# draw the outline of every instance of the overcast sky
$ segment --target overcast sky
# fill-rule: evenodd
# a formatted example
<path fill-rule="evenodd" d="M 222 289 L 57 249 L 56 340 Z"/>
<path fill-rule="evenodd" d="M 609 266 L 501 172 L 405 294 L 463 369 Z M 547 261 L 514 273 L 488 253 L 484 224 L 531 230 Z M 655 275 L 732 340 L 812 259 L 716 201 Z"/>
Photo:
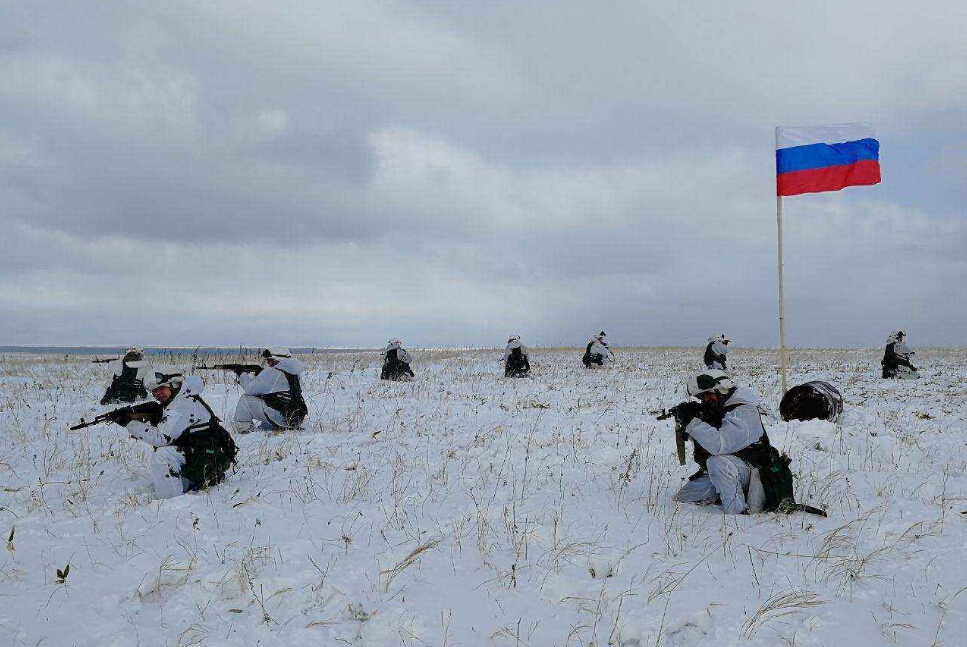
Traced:
<path fill-rule="evenodd" d="M 774 126 L 873 121 L 881 144 L 882 185 L 785 199 L 787 334 L 791 346 L 880 345 L 890 331 L 902 326 L 913 346 L 966 344 L 967 334 L 967 1 L 920 4 L 894 1 L 790 3 L 764 2 L 508 2 L 132 1 L 10 0 L 0 10 L 0 344 L 70 344 L 374 346 L 398 335 L 409 345 L 497 345 L 516 332 L 530 345 L 578 345 L 603 328 L 617 345 L 699 344 L 711 333 L 726 332 L 738 347 L 776 345 L 776 242 Z"/>

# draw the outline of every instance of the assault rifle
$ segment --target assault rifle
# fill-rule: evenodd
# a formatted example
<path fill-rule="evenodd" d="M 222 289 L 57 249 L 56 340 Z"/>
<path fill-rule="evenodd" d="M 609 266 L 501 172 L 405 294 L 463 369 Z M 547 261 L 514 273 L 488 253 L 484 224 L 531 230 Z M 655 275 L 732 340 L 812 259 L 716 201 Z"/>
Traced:
<path fill-rule="evenodd" d="M 706 408 L 703 404 L 691 401 L 687 401 L 670 408 L 649 412 L 656 416 L 658 420 L 665 420 L 671 418 L 675 418 L 676 447 L 680 465 L 686 465 L 686 451 L 685 442 L 688 438 L 685 428 L 692 419 L 696 417 L 701 417 Z"/>
<path fill-rule="evenodd" d="M 96 358 L 92 360 L 92 363 L 98 364 L 102 364 L 114 362 L 120 360 L 120 357 L 116 358 L 112 358 L 104 359 Z"/>
<path fill-rule="evenodd" d="M 260 365 L 254 364 L 227 363 L 225 364 L 215 364 L 211 366 L 204 365 L 196 367 L 199 370 L 225 370 L 234 372 L 237 376 L 243 373 L 258 373 L 264 368 Z"/>
<path fill-rule="evenodd" d="M 70 427 L 70 431 L 77 430 L 107 422 L 122 424 L 135 420 L 149 422 L 154 425 L 159 423 L 163 414 L 163 407 L 159 402 L 150 401 L 134 405 L 123 407 L 98 415 L 90 421 L 86 421 L 82 418 L 80 424 Z"/>

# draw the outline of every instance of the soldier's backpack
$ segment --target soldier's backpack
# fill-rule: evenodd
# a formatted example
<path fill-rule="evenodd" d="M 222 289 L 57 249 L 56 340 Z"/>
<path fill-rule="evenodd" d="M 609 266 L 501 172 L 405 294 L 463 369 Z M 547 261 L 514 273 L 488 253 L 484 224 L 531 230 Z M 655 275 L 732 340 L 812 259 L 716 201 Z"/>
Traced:
<path fill-rule="evenodd" d="M 408 363 L 399 358 L 399 354 L 396 348 L 386 352 L 380 378 L 383 380 L 400 381 L 406 381 L 410 378 L 414 377 L 414 374 Z"/>
<path fill-rule="evenodd" d="M 221 482 L 230 468 L 236 463 L 238 448 L 230 434 L 221 424 L 220 420 L 199 395 L 190 396 L 202 405 L 209 413 L 211 417 L 208 422 L 190 426 L 172 444 L 184 453 L 186 462 L 181 471 L 181 476 L 191 483 L 190 489 L 201 490 Z"/>
<path fill-rule="evenodd" d="M 510 377 L 522 377 L 526 375 L 529 369 L 528 363 L 519 346 L 512 349 L 506 360 L 505 369 L 505 376 Z"/>
<path fill-rule="evenodd" d="M 594 341 L 592 341 L 587 344 L 586 350 L 582 358 L 582 362 L 586 368 L 590 368 L 592 365 L 603 366 L 604 362 L 604 356 L 599 353 L 592 353 L 592 348 L 594 345 Z"/>
<path fill-rule="evenodd" d="M 286 427 L 294 429 L 301 425 L 308 413 L 308 409 L 304 399 L 299 376 L 278 369 L 285 376 L 289 390 L 260 396 L 267 406 L 280 412 L 286 421 Z"/>
<path fill-rule="evenodd" d="M 798 511 L 824 516 L 828 516 L 824 510 L 808 505 L 796 503 L 794 495 L 794 488 L 793 475 L 790 468 L 791 460 L 786 454 L 782 454 L 772 446 L 767 444 L 764 460 L 760 464 L 756 465 L 764 496 L 762 511 L 787 514 Z"/>
<path fill-rule="evenodd" d="M 796 503 L 794 493 L 794 478 L 790 468 L 791 458 L 771 445 L 768 435 L 763 426 L 763 433 L 759 441 L 733 454 L 748 464 L 753 471 L 749 486 L 748 499 L 751 512 L 776 512 L 785 514 L 800 511 L 827 517 L 825 510 L 808 505 Z M 723 408 L 723 412 L 734 408 L 739 405 Z M 762 487 L 760 492 L 757 487 Z"/>
<path fill-rule="evenodd" d="M 138 368 L 125 365 L 122 369 L 121 375 L 114 375 L 112 382 L 100 401 L 102 405 L 121 402 L 133 402 L 147 398 L 147 392 L 144 386 L 142 379 L 138 378 Z"/>

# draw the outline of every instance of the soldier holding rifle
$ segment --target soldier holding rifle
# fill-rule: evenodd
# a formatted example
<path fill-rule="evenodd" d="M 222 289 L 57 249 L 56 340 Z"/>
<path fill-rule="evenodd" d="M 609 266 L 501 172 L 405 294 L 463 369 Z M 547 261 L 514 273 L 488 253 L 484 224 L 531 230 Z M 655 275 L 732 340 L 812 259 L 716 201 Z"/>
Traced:
<path fill-rule="evenodd" d="M 749 512 L 772 511 L 791 512 L 797 510 L 825 516 L 821 509 L 794 503 L 792 474 L 789 468 L 789 458 L 772 447 L 760 416 L 761 401 L 750 389 L 737 386 L 723 370 L 709 369 L 687 381 L 688 394 L 700 401 L 687 401 L 662 414 L 659 418 L 675 417 L 678 437 L 680 463 L 684 464 L 684 440 L 691 439 L 694 443 L 694 459 L 699 468 L 673 498 L 677 502 L 721 505 L 725 514 L 745 514 Z"/>
<path fill-rule="evenodd" d="M 305 367 L 299 360 L 292 358 L 290 349 L 282 347 L 265 348 L 261 354 L 267 366 L 240 364 L 226 364 L 198 367 L 202 369 L 221 369 L 234 371 L 244 392 L 239 398 L 232 422 L 237 433 L 246 434 L 254 431 L 256 421 L 262 430 L 287 430 L 300 428 L 308 412 L 302 392 L 300 376 Z"/>
<path fill-rule="evenodd" d="M 229 433 L 221 426 L 220 421 L 201 397 L 203 386 L 200 378 L 196 376 L 185 377 L 180 371 L 170 367 L 157 367 L 146 372 L 145 385 L 156 401 L 118 409 L 99 416 L 90 422 L 83 422 L 70 429 L 74 430 L 105 422 L 111 422 L 124 427 L 133 438 L 144 441 L 155 448 L 150 461 L 150 476 L 156 494 L 163 499 L 176 496 L 191 490 L 200 490 L 220 482 L 229 468 L 234 464 L 237 448 Z"/>

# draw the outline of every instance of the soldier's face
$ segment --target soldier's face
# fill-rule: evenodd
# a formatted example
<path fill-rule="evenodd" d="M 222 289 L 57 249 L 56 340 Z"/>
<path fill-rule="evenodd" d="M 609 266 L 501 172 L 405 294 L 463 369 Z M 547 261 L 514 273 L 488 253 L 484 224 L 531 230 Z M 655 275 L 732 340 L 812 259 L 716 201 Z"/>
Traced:
<path fill-rule="evenodd" d="M 716 405 L 720 402 L 721 395 L 715 392 L 705 392 L 700 394 L 699 395 L 699 399 L 704 403 L 710 405 Z"/>
<path fill-rule="evenodd" d="M 266 359 L 266 362 L 269 367 L 273 367 L 279 364 L 279 360 L 270 357 Z"/>
<path fill-rule="evenodd" d="M 152 390 L 152 395 L 157 401 L 163 405 L 167 404 L 172 400 L 173 393 L 169 386 L 160 386 Z"/>

